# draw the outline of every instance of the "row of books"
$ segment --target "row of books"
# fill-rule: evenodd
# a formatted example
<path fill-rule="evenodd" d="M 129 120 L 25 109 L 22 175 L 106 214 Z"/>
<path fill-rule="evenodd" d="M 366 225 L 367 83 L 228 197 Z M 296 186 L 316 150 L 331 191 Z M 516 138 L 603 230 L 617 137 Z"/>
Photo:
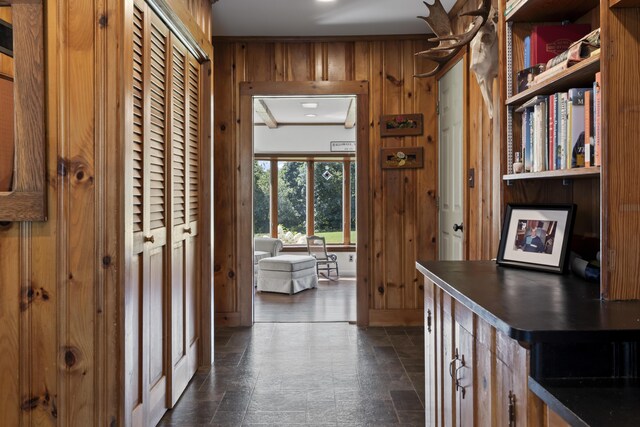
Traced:
<path fill-rule="evenodd" d="M 584 88 L 574 88 L 551 95 L 537 96 L 523 104 L 517 111 L 522 113 L 522 156 L 525 172 L 536 172 L 595 166 L 599 166 L 601 161 L 601 107 L 600 74 L 598 72 L 592 87 Z"/>

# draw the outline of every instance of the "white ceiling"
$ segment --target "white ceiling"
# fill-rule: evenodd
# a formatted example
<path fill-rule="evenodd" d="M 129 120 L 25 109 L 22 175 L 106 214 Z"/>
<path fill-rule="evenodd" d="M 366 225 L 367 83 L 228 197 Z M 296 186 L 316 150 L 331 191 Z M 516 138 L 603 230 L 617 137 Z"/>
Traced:
<path fill-rule="evenodd" d="M 218 0 L 213 6 L 213 36 L 239 37 L 244 36 L 275 37 L 316 36 L 346 36 L 379 35 L 423 34 L 431 32 L 428 26 L 415 16 L 428 15 L 428 11 L 421 0 L 336 0 L 328 2 L 313 0 Z M 443 5 L 448 12 L 456 0 L 442 0 Z"/>
<path fill-rule="evenodd" d="M 263 97 L 259 98 L 255 98 L 254 102 L 262 100 L 277 123 L 282 124 L 325 124 L 329 123 L 344 124 L 346 119 L 350 104 L 355 97 Z M 316 109 L 303 108 L 301 103 L 317 103 L 318 105 Z M 254 123 L 265 123 L 259 114 L 254 114 Z M 316 117 L 307 117 L 306 114 L 316 114 Z"/>

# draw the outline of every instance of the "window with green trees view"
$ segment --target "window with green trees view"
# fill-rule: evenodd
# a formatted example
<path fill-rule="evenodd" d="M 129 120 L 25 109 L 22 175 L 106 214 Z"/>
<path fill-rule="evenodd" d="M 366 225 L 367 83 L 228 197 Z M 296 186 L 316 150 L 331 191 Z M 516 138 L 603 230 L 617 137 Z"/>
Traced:
<path fill-rule="evenodd" d="M 328 244 L 354 244 L 356 237 L 355 207 L 356 203 L 355 178 L 356 169 L 354 161 L 341 159 L 336 161 L 320 160 L 292 161 L 273 158 L 268 160 L 254 160 L 254 235 L 268 235 L 279 238 L 287 245 L 305 245 L 307 234 L 324 236 Z M 277 212 L 271 212 L 271 198 L 277 198 Z M 306 224 L 309 217 L 313 218 L 312 224 Z M 277 173 L 277 177 L 272 177 L 271 173 Z M 308 212 L 308 207 L 314 211 Z"/>

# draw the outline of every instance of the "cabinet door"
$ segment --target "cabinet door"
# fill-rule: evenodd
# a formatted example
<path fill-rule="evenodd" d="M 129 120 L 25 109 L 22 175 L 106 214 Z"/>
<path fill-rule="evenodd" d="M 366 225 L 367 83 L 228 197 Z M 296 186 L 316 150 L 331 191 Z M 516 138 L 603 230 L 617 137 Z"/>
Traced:
<path fill-rule="evenodd" d="M 171 406 L 175 405 L 197 368 L 198 321 L 197 292 L 198 265 L 196 255 L 198 250 L 197 245 L 199 209 L 199 184 L 200 98 L 199 65 L 179 41 L 172 37 L 171 62 L 171 127 L 172 225 L 172 279 L 170 292 L 171 308 Z"/>
<path fill-rule="evenodd" d="M 510 420 L 510 413 L 514 410 L 513 403 L 514 394 L 513 393 L 513 371 L 506 363 L 499 359 L 497 359 L 496 366 L 496 407 L 495 418 L 497 421 L 497 425 L 511 427 Z"/>
<path fill-rule="evenodd" d="M 437 400 L 438 402 L 437 387 L 438 373 L 436 361 L 436 356 L 438 351 L 437 344 L 437 332 L 439 325 L 437 322 L 435 298 L 435 289 L 432 282 L 426 280 L 425 283 L 425 346 L 425 426 L 437 426 Z"/>
<path fill-rule="evenodd" d="M 127 231 L 130 235 L 130 275 L 127 281 L 125 300 L 126 331 L 127 341 L 125 361 L 128 378 L 128 389 L 125 393 L 128 401 L 132 425 L 154 425 L 159 421 L 166 409 L 167 365 L 166 319 L 167 315 L 166 299 L 167 219 L 167 172 L 166 167 L 167 111 L 166 90 L 167 80 L 165 72 L 168 30 L 141 1 L 133 4 L 131 56 L 132 73 L 131 86 L 132 102 L 127 133 L 130 162 L 127 196 L 131 198 L 131 208 L 128 218 Z"/>
<path fill-rule="evenodd" d="M 457 425 L 456 422 L 457 413 L 456 408 L 456 396 L 454 376 L 456 366 L 459 360 L 459 353 L 455 348 L 455 333 L 453 311 L 453 300 L 447 293 L 441 292 L 442 312 L 442 321 L 441 340 L 440 344 L 442 359 L 442 381 L 441 385 L 442 395 L 440 413 L 441 411 L 441 425 L 445 427 L 451 427 Z"/>
<path fill-rule="evenodd" d="M 463 427 L 473 426 L 475 421 L 474 402 L 475 372 L 475 347 L 474 336 L 466 329 L 456 322 L 455 345 L 455 349 L 458 353 L 459 359 L 454 366 L 454 377 L 456 396 L 456 413 L 457 411 L 456 425 Z"/>

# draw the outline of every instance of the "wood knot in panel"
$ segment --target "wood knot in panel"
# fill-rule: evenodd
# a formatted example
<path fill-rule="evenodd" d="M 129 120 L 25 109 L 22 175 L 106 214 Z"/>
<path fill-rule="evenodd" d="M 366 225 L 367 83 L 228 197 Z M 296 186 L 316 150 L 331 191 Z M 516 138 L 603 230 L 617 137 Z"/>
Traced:
<path fill-rule="evenodd" d="M 108 267 L 111 265 L 112 259 L 109 255 L 105 255 L 102 260 L 103 267 L 107 268 Z"/>
<path fill-rule="evenodd" d="M 386 74 L 386 79 L 390 81 L 393 84 L 398 87 L 401 87 L 403 84 L 403 80 L 400 80 L 398 79 L 394 76 L 390 74 Z"/>
<path fill-rule="evenodd" d="M 385 290 L 383 286 L 379 286 L 378 288 L 378 292 L 381 294 L 384 294 Z"/>
<path fill-rule="evenodd" d="M 69 369 L 73 368 L 77 366 L 79 362 L 79 357 L 77 349 L 72 347 L 63 347 L 62 352 L 63 362 L 65 367 Z"/>
<path fill-rule="evenodd" d="M 20 307 L 21 311 L 26 311 L 29 307 L 35 300 L 40 299 L 45 302 L 50 300 L 50 296 L 48 292 L 43 287 L 38 288 L 34 288 L 30 285 L 29 287 L 23 288 L 21 292 Z"/>
<path fill-rule="evenodd" d="M 3 231 L 11 229 L 13 223 L 8 221 L 0 221 L 0 231 Z"/>
<path fill-rule="evenodd" d="M 233 271 L 229 271 L 228 273 L 228 277 L 231 279 L 233 279 L 235 276 L 235 272 Z"/>
<path fill-rule="evenodd" d="M 99 18 L 98 22 L 101 29 L 107 27 L 108 23 L 108 16 L 104 14 L 102 14 Z"/>

